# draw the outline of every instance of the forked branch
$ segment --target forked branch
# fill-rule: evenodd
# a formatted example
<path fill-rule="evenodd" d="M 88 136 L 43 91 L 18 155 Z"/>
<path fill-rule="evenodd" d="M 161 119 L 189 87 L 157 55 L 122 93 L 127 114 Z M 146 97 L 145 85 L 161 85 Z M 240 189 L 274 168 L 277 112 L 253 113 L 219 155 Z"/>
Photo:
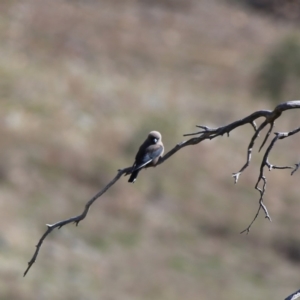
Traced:
<path fill-rule="evenodd" d="M 205 140 L 210 140 L 225 134 L 229 135 L 230 132 L 238 127 L 249 124 L 253 127 L 254 131 L 247 149 L 247 154 L 246 161 L 240 170 L 232 175 L 236 184 L 239 178 L 239 177 L 245 169 L 250 165 L 253 147 L 259 135 L 264 128 L 269 124 L 269 129 L 259 149 L 260 150 L 264 147 L 274 127 L 275 120 L 279 118 L 285 110 L 300 108 L 300 101 L 291 101 L 280 104 L 272 111 L 268 110 L 263 110 L 257 111 L 242 119 L 221 127 L 215 128 L 208 128 L 210 127 L 200 125 L 196 126 L 202 130 L 194 133 L 186 134 L 183 136 L 196 136 L 184 141 L 180 142 L 160 159 L 157 165 L 161 164 L 168 159 L 178 151 L 186 146 L 195 145 Z M 87 216 L 89 209 L 94 202 L 100 197 L 113 185 L 120 179 L 122 175 L 127 175 L 132 173 L 132 166 L 118 170 L 117 174 L 106 186 L 87 202 L 82 213 L 76 216 L 51 224 L 47 224 L 47 229 L 40 239 L 36 246 L 36 249 L 31 259 L 28 263 L 28 266 L 24 273 L 24 277 L 26 275 L 36 260 L 42 245 L 46 237 L 56 228 L 60 228 L 68 224 L 73 223 L 77 225 Z M 258 210 L 254 218 L 248 227 L 242 232 L 249 232 L 250 228 L 258 216 L 261 208 L 264 212 L 267 219 L 271 220 L 267 208 L 263 202 L 263 197 L 265 193 L 266 183 L 266 179 L 264 175 L 264 167 L 267 166 L 269 170 L 276 169 L 293 169 L 291 176 L 298 170 L 300 163 L 295 164 L 295 167 L 286 166 L 286 167 L 271 165 L 268 160 L 269 155 L 274 145 L 279 139 L 283 139 L 293 135 L 300 131 L 300 127 L 290 132 L 284 133 L 275 133 L 275 136 L 266 150 L 261 164 L 259 176 L 255 188 L 260 193 L 259 206 Z M 257 127 L 255 121 L 262 117 L 266 119 Z M 261 182 L 263 183 L 261 189 L 259 185 Z"/>

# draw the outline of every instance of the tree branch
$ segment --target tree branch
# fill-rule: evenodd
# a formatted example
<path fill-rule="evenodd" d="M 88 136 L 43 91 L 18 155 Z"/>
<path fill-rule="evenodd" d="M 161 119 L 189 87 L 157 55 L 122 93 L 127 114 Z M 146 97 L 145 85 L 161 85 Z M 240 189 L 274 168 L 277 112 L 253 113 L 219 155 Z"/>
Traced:
<path fill-rule="evenodd" d="M 36 246 L 36 249 L 33 256 L 29 262 L 28 261 L 28 266 L 26 270 L 25 271 L 23 277 L 24 275 L 25 277 L 29 270 L 36 260 L 43 242 L 48 235 L 56 228 L 60 229 L 62 227 L 70 223 L 75 223 L 77 227 L 79 223 L 79 222 L 83 220 L 86 216 L 88 213 L 90 206 L 100 197 L 113 185 L 119 180 L 122 175 L 130 170 L 131 170 L 131 166 L 130 168 L 126 168 L 124 169 L 118 170 L 118 172 L 114 179 L 110 182 L 100 191 L 86 203 L 85 207 L 83 211 L 80 215 L 64 220 L 57 222 L 53 224 L 46 224 L 47 228 L 46 232 L 43 235 Z"/>
<path fill-rule="evenodd" d="M 195 145 L 205 140 L 210 140 L 223 135 L 226 133 L 228 137 L 230 132 L 238 127 L 249 124 L 253 127 L 254 132 L 247 149 L 247 155 L 246 162 L 240 170 L 232 175 L 236 184 L 242 172 L 250 165 L 253 147 L 261 131 L 268 125 L 270 126 L 261 146 L 260 145 L 259 151 L 264 147 L 274 127 L 275 120 L 281 116 L 282 112 L 291 109 L 300 108 L 300 100 L 295 101 L 290 101 L 277 105 L 273 111 L 267 110 L 263 110 L 257 111 L 242 119 L 221 127 L 215 128 L 210 128 L 206 126 L 198 125 L 196 127 L 200 128 L 200 131 L 193 133 L 185 134 L 184 136 L 199 136 L 191 138 L 189 140 L 180 142 L 172 149 L 168 152 L 158 161 L 157 165 L 161 164 L 168 159 L 178 151 L 186 146 Z M 24 273 L 24 277 L 26 275 L 36 260 L 42 245 L 47 236 L 56 228 L 60 229 L 62 227 L 73 222 L 77 225 L 87 216 L 89 209 L 94 202 L 100 197 L 124 175 L 132 174 L 132 166 L 118 170 L 117 174 L 106 186 L 87 202 L 83 211 L 80 215 L 51 224 L 47 224 L 47 229 L 40 239 L 36 247 L 36 249 L 31 259 L 28 263 L 28 266 Z M 268 147 L 264 155 L 260 168 L 259 178 L 254 188 L 260 192 L 259 206 L 258 210 L 254 218 L 248 227 L 243 232 L 249 232 L 252 225 L 258 216 L 261 208 L 264 212 L 267 219 L 271 220 L 267 209 L 263 202 L 263 198 L 265 191 L 267 181 L 264 175 L 264 167 L 267 166 L 269 170 L 276 169 L 293 169 L 291 176 L 298 170 L 300 163 L 294 165 L 296 167 L 282 167 L 271 165 L 268 161 L 269 154 L 275 143 L 279 140 L 294 135 L 300 131 L 300 127 L 290 132 L 284 133 L 275 132 L 275 136 Z M 261 124 L 257 129 L 255 121 L 262 117 L 266 118 Z M 258 188 L 261 181 L 263 182 L 262 188 Z"/>

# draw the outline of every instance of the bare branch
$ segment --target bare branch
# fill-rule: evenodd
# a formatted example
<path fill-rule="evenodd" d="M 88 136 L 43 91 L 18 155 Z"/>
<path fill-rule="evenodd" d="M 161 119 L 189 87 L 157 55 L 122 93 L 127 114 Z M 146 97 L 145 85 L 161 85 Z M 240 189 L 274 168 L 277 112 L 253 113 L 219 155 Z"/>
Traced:
<path fill-rule="evenodd" d="M 270 127 L 260 148 L 261 151 L 273 129 L 275 120 L 281 116 L 282 112 L 291 109 L 300 108 L 300 100 L 295 101 L 291 101 L 279 104 L 273 111 L 267 110 L 263 110 L 257 111 L 242 119 L 221 127 L 215 128 L 210 128 L 206 126 L 198 125 L 197 127 L 202 129 L 200 131 L 193 133 L 183 135 L 186 136 L 199 136 L 191 138 L 189 140 L 180 142 L 172 149 L 168 152 L 158 161 L 157 165 L 161 164 L 168 159 L 178 151 L 183 148 L 190 145 L 195 145 L 205 140 L 210 140 L 225 134 L 228 136 L 231 131 L 238 127 L 249 124 L 253 127 L 254 132 L 247 149 L 247 157 L 246 162 L 239 172 L 233 174 L 236 183 L 240 175 L 249 165 L 251 160 L 252 150 L 256 140 L 259 136 L 259 134 L 269 123 Z M 26 275 L 36 260 L 42 245 L 47 236 L 56 228 L 60 228 L 67 224 L 74 223 L 77 225 L 87 216 L 90 206 L 124 175 L 132 174 L 132 166 L 118 170 L 117 174 L 106 186 L 87 202 L 83 211 L 80 215 L 52 224 L 47 224 L 47 229 L 40 239 L 36 247 L 36 249 L 31 259 L 28 263 L 28 266 L 24 273 L 24 277 Z M 265 193 L 266 183 L 267 182 L 263 172 L 265 165 L 270 169 L 294 169 L 291 174 L 292 175 L 298 170 L 300 163 L 296 164 L 296 168 L 290 167 L 280 167 L 269 164 L 268 159 L 269 154 L 273 146 L 278 139 L 283 139 L 300 131 L 300 126 L 299 128 L 287 133 L 275 133 L 276 137 L 271 142 L 265 153 L 260 169 L 260 173 L 255 188 L 260 192 L 259 207 L 257 212 L 253 220 L 248 227 L 243 232 L 249 232 L 250 228 L 258 216 L 261 208 L 264 212 L 267 219 L 271 220 L 267 209 L 263 202 L 263 197 Z M 254 121 L 261 117 L 265 117 L 265 119 L 258 128 Z M 263 186 L 259 189 L 259 183 L 263 180 Z"/>
<path fill-rule="evenodd" d="M 250 228 L 256 219 L 259 213 L 261 208 L 263 209 L 265 213 L 265 217 L 271 221 L 271 218 L 268 212 L 267 208 L 263 202 L 263 197 L 265 193 L 266 183 L 266 179 L 264 175 L 264 167 L 267 166 L 270 172 L 273 169 L 293 169 L 293 167 L 289 166 L 278 166 L 270 164 L 268 160 L 269 156 L 270 153 L 275 144 L 279 139 L 283 139 L 293 135 L 299 132 L 300 131 L 300 127 L 296 129 L 289 132 L 282 133 L 278 132 L 275 133 L 275 136 L 266 150 L 261 163 L 259 176 L 257 182 L 255 186 L 255 189 L 259 191 L 260 195 L 259 204 L 259 208 L 254 218 L 248 227 L 240 233 L 246 232 L 249 233 L 250 229 Z M 259 188 L 259 184 L 262 180 L 263 182 L 263 188 Z M 296 164 L 296 168 L 294 170 L 291 175 L 299 168 L 298 164 Z"/>
<path fill-rule="evenodd" d="M 37 245 L 36 244 L 36 249 L 31 259 L 28 263 L 28 267 L 25 271 L 23 276 L 27 276 L 26 275 L 31 267 L 34 263 L 35 262 L 38 255 L 41 247 L 45 238 L 56 228 L 60 229 L 62 227 L 70 223 L 75 223 L 77 227 L 79 223 L 79 222 L 83 220 L 86 216 L 88 213 L 90 206 L 100 197 L 113 185 L 119 180 L 121 176 L 127 172 L 132 167 L 128 168 L 118 170 L 118 173 L 113 180 L 106 185 L 106 186 L 87 202 L 83 211 L 80 215 L 64 220 L 57 222 L 53 224 L 47 224 L 47 229 L 46 231 L 40 239 Z"/>
<path fill-rule="evenodd" d="M 242 168 L 237 172 L 232 175 L 234 179 L 234 183 L 238 183 L 237 182 L 239 178 L 239 177 L 244 170 L 249 166 L 251 159 L 252 155 L 252 151 L 255 141 L 259 135 L 259 134 L 263 128 L 267 125 L 267 121 L 265 120 L 259 127 L 255 132 L 251 139 L 251 140 L 248 146 L 247 153 L 247 158 L 246 162 Z"/>
<path fill-rule="evenodd" d="M 268 139 L 268 136 L 269 138 L 271 132 L 272 132 L 274 126 L 274 122 L 273 121 L 270 125 L 270 127 L 261 146 L 260 145 L 259 152 L 260 152 L 262 148 L 263 148 L 265 144 Z"/>

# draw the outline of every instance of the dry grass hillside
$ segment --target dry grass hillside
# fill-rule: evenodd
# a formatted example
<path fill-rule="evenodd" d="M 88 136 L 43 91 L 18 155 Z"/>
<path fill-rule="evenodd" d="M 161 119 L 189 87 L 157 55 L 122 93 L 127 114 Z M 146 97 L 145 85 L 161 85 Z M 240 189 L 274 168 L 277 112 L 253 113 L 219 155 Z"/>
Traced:
<path fill-rule="evenodd" d="M 270 109 L 275 106 L 266 99 L 254 97 L 252 91 L 254 77 L 266 53 L 277 41 L 298 30 L 292 25 L 255 12 L 235 3 L 218 0 L 87 0 L 26 0 L 1 0 L 0 5 L 0 207 L 0 299 L 115 300 L 282 299 L 299 287 L 300 241 L 298 229 L 300 217 L 299 172 L 291 178 L 289 171 L 275 171 L 268 173 L 267 203 L 273 222 L 266 221 L 261 214 L 248 236 L 238 234 L 249 224 L 257 209 L 258 194 L 254 189 L 262 154 L 255 149 L 252 164 L 235 186 L 231 175 L 243 165 L 252 130 L 249 125 L 234 131 L 229 138 L 225 137 L 184 149 L 156 169 L 143 171 L 133 186 L 124 177 L 93 205 L 87 218 L 77 227 L 70 225 L 52 233 L 44 243 L 37 261 L 26 277 L 22 276 L 36 244 L 45 229 L 45 225 L 80 213 L 86 201 L 114 177 L 118 168 L 130 166 L 140 143 L 151 130 L 160 130 L 167 151 L 184 138 L 182 134 L 195 131 L 195 125 L 221 126 L 260 109 Z M 279 142 L 270 159 L 277 163 L 292 164 L 299 160 L 299 136 Z M 289 130 L 299 125 L 299 111 L 285 113 L 276 125 L 276 130 Z"/>

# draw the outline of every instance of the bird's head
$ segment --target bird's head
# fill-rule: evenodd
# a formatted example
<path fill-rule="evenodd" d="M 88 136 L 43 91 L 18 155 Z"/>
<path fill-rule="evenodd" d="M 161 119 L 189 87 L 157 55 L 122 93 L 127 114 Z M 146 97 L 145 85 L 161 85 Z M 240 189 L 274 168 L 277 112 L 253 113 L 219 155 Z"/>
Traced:
<path fill-rule="evenodd" d="M 157 131 L 151 131 L 148 136 L 148 140 L 153 144 L 155 144 L 159 142 L 160 140 L 161 142 L 161 138 L 162 138 L 160 133 Z"/>

